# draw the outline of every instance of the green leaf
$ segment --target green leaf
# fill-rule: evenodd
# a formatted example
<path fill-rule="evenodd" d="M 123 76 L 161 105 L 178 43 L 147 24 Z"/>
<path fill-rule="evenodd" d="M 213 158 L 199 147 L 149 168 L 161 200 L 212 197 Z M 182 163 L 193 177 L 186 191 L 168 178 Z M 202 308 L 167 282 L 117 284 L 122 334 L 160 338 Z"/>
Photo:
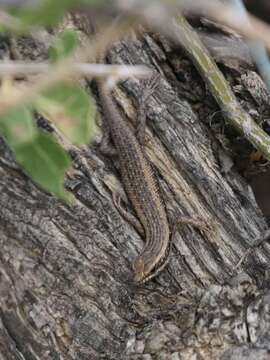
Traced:
<path fill-rule="evenodd" d="M 52 46 L 49 50 L 49 57 L 52 62 L 55 62 L 69 55 L 73 52 L 77 45 L 77 36 L 76 32 L 69 30 L 67 30 L 60 34 L 59 37 Z"/>
<path fill-rule="evenodd" d="M 57 24 L 62 18 L 66 11 L 72 7 L 72 4 L 74 7 L 74 0 L 39 0 L 40 1 L 35 1 L 31 4 L 26 6 L 13 8 L 10 12 L 13 15 L 18 17 L 26 26 L 41 25 L 45 25 L 45 26 Z"/>
<path fill-rule="evenodd" d="M 92 6 L 94 8 L 99 9 L 103 9 L 105 5 L 108 9 L 114 8 L 112 7 L 116 5 L 114 3 L 115 1 L 113 0 L 82 0 L 80 1 L 81 5 Z"/>
<path fill-rule="evenodd" d="M 40 131 L 34 141 L 17 146 L 14 149 L 17 160 L 36 183 L 40 185 L 48 191 L 69 202 L 72 200 L 72 195 L 64 189 L 64 179 L 66 171 L 71 166 L 71 161 L 67 154 L 61 146 L 55 142 L 55 140 L 49 135 Z"/>
<path fill-rule="evenodd" d="M 66 201 L 71 201 L 72 195 L 64 190 L 64 179 L 65 173 L 72 162 L 62 147 L 54 141 L 52 137 L 37 129 L 35 125 L 31 108 L 25 106 L 15 109 L 4 116 L 0 117 L 0 133 L 4 135 L 8 143 L 13 150 L 17 161 L 26 171 L 34 181 L 48 191 L 53 193 Z"/>
<path fill-rule="evenodd" d="M 38 109 L 46 118 L 54 123 L 71 142 L 78 145 L 88 143 L 92 138 L 94 134 L 94 121 L 96 108 L 94 99 L 79 86 L 73 83 L 65 83 L 54 87 L 45 93 L 46 94 L 38 99 L 37 104 Z"/>
<path fill-rule="evenodd" d="M 37 134 L 36 126 L 35 128 L 34 123 L 31 107 L 22 106 L 11 111 L 5 115 L 0 117 L 0 131 L 5 137 L 9 144 L 13 147 L 19 146 L 24 143 L 31 142 Z"/>
<path fill-rule="evenodd" d="M 27 3 L 12 5 L 12 1 L 10 1 L 10 5 L 6 4 L 4 5 L 4 9 L 11 15 L 19 20 L 19 23 L 15 25 L 16 30 L 19 34 L 29 32 L 35 26 L 53 26 L 60 22 L 65 14 L 70 10 L 74 9 L 87 7 L 89 13 L 91 12 L 103 10 L 105 6 L 109 8 L 114 7 L 114 0 L 50 0 L 34 0 Z M 6 32 L 10 27 L 0 24 L 0 32 Z M 14 31 L 14 25 L 10 28 Z"/>

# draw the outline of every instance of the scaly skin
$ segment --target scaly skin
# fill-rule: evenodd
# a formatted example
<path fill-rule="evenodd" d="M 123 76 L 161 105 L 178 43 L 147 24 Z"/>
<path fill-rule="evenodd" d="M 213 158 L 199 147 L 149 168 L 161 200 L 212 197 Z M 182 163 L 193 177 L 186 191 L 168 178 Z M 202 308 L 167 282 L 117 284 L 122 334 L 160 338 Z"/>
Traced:
<path fill-rule="evenodd" d="M 145 231 L 145 244 L 141 254 L 137 258 L 134 263 L 135 282 L 142 283 L 156 276 L 165 266 L 168 260 L 170 245 L 170 232 L 166 213 L 160 198 L 155 177 L 149 164 L 145 157 L 141 146 L 127 123 L 125 122 L 113 101 L 111 95 L 101 82 L 99 85 L 99 94 L 104 116 L 119 157 L 121 176 L 126 192 L 130 200 Z"/>

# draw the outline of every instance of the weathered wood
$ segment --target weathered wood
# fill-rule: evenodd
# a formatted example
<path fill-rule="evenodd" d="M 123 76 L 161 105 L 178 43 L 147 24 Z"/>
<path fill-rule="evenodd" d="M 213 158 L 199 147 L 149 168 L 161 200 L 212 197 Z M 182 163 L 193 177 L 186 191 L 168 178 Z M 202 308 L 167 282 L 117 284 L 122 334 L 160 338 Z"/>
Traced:
<path fill-rule="evenodd" d="M 145 64 L 161 74 L 160 85 L 156 92 L 149 100 L 147 108 L 147 142 L 144 150 L 158 177 L 162 196 L 171 220 L 171 228 L 180 215 L 200 217 L 216 227 L 218 235 L 210 237 L 190 226 L 182 226 L 174 236 L 170 265 L 154 280 L 140 287 L 133 286 L 131 264 L 143 247 L 143 239 L 130 224 L 126 223 L 113 204 L 112 193 L 119 191 L 128 209 L 132 212 L 124 194 L 117 168 L 117 161 L 105 157 L 99 150 L 99 136 L 94 144 L 73 151 L 74 170 L 67 180 L 67 188 L 74 193 L 76 200 L 74 206 L 69 206 L 42 191 L 18 168 L 4 142 L 0 142 L 0 243 L 0 305 L 0 353 L 3 359 L 186 359 L 194 358 L 213 359 L 239 359 L 247 348 L 251 350 L 249 359 L 266 359 L 269 346 L 268 292 L 265 270 L 270 258 L 270 249 L 267 243 L 249 253 L 238 268 L 237 265 L 248 249 L 267 227 L 248 185 L 232 166 L 225 173 L 220 161 L 220 145 L 207 126 L 198 116 L 198 103 L 203 109 L 206 90 L 194 69 L 181 50 L 177 50 L 156 34 L 132 34 L 128 39 L 115 45 L 108 55 L 111 63 Z M 134 123 L 137 101 L 143 89 L 140 80 L 127 80 L 115 92 L 115 100 L 129 122 Z"/>

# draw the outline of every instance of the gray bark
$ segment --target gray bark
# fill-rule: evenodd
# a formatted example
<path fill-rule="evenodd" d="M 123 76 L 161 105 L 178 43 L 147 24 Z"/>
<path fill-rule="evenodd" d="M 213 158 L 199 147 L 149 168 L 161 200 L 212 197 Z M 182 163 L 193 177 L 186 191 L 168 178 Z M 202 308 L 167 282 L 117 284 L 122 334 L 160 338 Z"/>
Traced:
<path fill-rule="evenodd" d="M 248 252 L 249 248 L 267 227 L 249 186 L 231 165 L 230 158 L 207 124 L 199 118 L 198 104 L 203 104 L 207 90 L 182 50 L 177 50 L 159 36 L 145 33 L 141 36 L 134 34 L 114 46 L 108 57 L 111 63 L 145 64 L 161 74 L 159 87 L 147 104 L 147 140 L 145 152 L 158 178 L 162 196 L 171 221 L 171 228 L 179 216 L 201 217 L 218 230 L 211 237 L 191 226 L 182 226 L 173 236 L 173 245 L 169 265 L 157 278 L 144 285 L 138 286 L 133 285 L 132 263 L 143 247 L 143 239 L 132 226 L 123 219 L 112 202 L 112 192 L 120 193 L 129 212 L 134 213 L 125 195 L 117 168 L 117 160 L 103 156 L 99 148 L 100 136 L 90 145 L 73 151 L 73 170 L 66 182 L 67 187 L 76 197 L 75 205 L 69 206 L 37 187 L 16 164 L 4 141 L 0 142 L 0 240 L 1 244 L 0 259 L 0 353 L 2 359 L 235 359 L 267 359 L 270 351 L 269 332 L 269 306 L 270 294 L 268 288 L 267 271 L 270 255 L 270 247 L 266 242 Z M 128 121 L 134 124 L 137 111 L 137 101 L 144 87 L 140 81 L 132 79 L 119 86 L 114 93 L 115 100 Z M 208 97 L 205 107 L 210 106 L 217 111 L 212 99 Z"/>

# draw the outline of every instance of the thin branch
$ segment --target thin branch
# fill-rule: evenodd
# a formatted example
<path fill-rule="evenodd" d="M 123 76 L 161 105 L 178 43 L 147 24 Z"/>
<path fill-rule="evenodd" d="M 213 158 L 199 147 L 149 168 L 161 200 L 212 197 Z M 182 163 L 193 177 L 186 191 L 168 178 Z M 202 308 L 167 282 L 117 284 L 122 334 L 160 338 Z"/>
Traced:
<path fill-rule="evenodd" d="M 270 159 L 270 138 L 241 107 L 226 80 L 207 50 L 203 45 L 196 33 L 182 16 L 179 16 L 173 26 L 174 38 L 178 37 L 179 40 L 191 58 L 194 64 L 208 86 L 211 92 L 229 123 L 233 126 L 241 133 L 252 143 L 254 147 L 261 151 L 265 158 Z"/>
<path fill-rule="evenodd" d="M 143 66 L 114 65 L 95 64 L 82 63 L 75 63 L 71 65 L 71 73 L 77 74 L 85 76 L 96 77 L 102 77 L 113 76 L 122 79 L 133 76 L 140 77 L 146 77 L 150 75 L 151 71 L 147 67 Z M 0 78 L 3 78 L 7 76 L 25 76 L 46 73 L 49 75 L 53 65 L 48 63 L 33 63 L 10 61 L 0 62 Z"/>
<path fill-rule="evenodd" d="M 146 14 L 145 20 L 148 27 L 163 34 L 184 47 L 191 59 L 207 85 L 229 123 L 248 139 L 252 145 L 261 152 L 266 159 L 270 160 L 270 138 L 254 121 L 247 112 L 243 110 L 223 75 L 200 40 L 199 37 L 187 22 L 180 14 L 177 19 L 173 21 L 173 25 L 171 27 L 167 17 L 166 26 L 164 23 L 164 16 L 153 16 Z"/>

